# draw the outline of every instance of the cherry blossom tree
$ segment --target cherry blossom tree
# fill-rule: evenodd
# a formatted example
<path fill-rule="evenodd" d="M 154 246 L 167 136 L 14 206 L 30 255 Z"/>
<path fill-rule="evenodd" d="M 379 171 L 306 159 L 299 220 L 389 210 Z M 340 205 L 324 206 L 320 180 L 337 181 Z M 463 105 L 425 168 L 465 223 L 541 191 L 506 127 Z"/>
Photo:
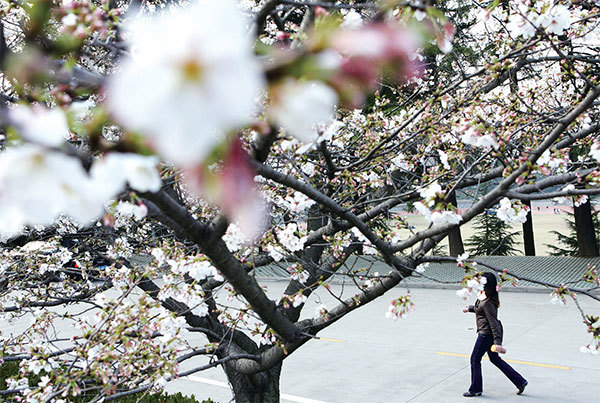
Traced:
<path fill-rule="evenodd" d="M 224 369 L 237 401 L 279 401 L 279 378 L 284 360 L 325 328 L 386 293 L 391 302 L 386 317 L 401 318 L 414 308 L 409 295 L 398 295 L 395 287 L 409 276 L 426 276 L 429 262 L 450 261 L 465 273 L 459 297 L 482 287 L 478 262 L 461 253 L 458 257 L 433 255 L 443 238 L 460 236 L 460 227 L 493 207 L 505 223 L 526 221 L 529 201 L 565 197 L 580 205 L 600 192 L 599 82 L 598 55 L 600 12 L 596 2 L 536 1 L 382 1 L 218 0 L 177 1 L 36 0 L 2 2 L 0 33 L 2 151 L 0 155 L 0 232 L 3 245 L 0 266 L 0 305 L 3 320 L 16 326 L 2 326 L 0 360 L 20 362 L 20 369 L 2 396 L 21 401 L 68 401 L 71 395 L 109 401 L 130 393 L 160 391 L 170 380 L 219 365 Z M 327 284 L 334 277 L 345 276 L 355 289 L 353 296 L 334 306 L 320 306 L 314 314 L 303 312 L 311 295 L 332 292 Z M 591 287 L 582 289 L 525 278 L 553 289 L 554 301 L 577 303 L 576 293 L 598 301 L 599 276 L 593 267 L 583 278 Z M 284 294 L 274 301 L 252 273 L 268 264 L 284 267 L 291 274 Z M 579 309 L 591 340 L 582 350 L 597 353 L 600 348 L 600 319 Z M 410 205 L 430 223 L 427 229 L 414 232 L 403 215 L 390 213 Z M 387 273 L 375 273 L 369 263 L 351 264 L 359 254 L 387 264 Z M 466 194 L 474 203 L 459 211 L 455 194 Z M 507 283 L 518 279 L 499 267 L 490 267 Z M 28 385 L 27 376 L 44 373 L 38 385 Z M 195 333 L 203 334 L 203 342 L 189 342 Z M 199 363 L 184 371 L 181 365 Z"/>

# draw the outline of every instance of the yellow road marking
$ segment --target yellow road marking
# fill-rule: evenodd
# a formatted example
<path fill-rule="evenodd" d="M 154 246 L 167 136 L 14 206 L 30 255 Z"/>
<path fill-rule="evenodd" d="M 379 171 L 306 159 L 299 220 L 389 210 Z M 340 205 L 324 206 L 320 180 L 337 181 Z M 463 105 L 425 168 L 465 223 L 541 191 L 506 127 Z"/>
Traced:
<path fill-rule="evenodd" d="M 567 370 L 571 370 L 571 367 L 558 365 L 538 363 L 523 361 L 518 360 L 504 359 L 504 361 L 512 363 L 549 368 Z M 436 352 L 436 354 L 441 355 L 464 357 L 469 358 L 470 355 L 455 353 L 445 352 Z M 489 360 L 488 356 L 482 358 Z"/>
<path fill-rule="evenodd" d="M 344 342 L 344 340 L 337 339 L 331 338 L 321 337 L 317 337 L 318 340 L 328 341 L 335 342 Z"/>

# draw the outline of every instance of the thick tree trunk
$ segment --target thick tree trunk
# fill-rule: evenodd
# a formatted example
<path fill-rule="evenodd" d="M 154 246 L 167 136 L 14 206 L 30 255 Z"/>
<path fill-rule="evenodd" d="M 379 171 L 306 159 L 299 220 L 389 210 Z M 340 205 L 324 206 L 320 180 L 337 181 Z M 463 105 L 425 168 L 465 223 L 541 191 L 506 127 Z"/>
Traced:
<path fill-rule="evenodd" d="M 527 220 L 523 224 L 523 234 L 524 248 L 524 252 L 526 256 L 535 256 L 535 248 L 533 226 L 532 218 L 531 201 L 523 201 L 523 204 L 529 207 L 529 212 L 527 215 Z"/>
<path fill-rule="evenodd" d="M 452 228 L 448 234 L 449 248 L 449 252 L 450 256 L 456 257 L 464 253 L 464 247 L 460 229 L 460 227 Z M 446 199 L 448 202 L 456 207 L 457 203 L 456 194 L 453 192 L 448 195 Z"/>
<path fill-rule="evenodd" d="M 574 214 L 577 240 L 578 244 L 578 256 L 583 257 L 587 257 L 600 256 L 598 246 L 595 234 L 595 230 L 591 210 L 591 204 L 588 198 L 588 201 L 578 207 L 574 207 Z"/>
<path fill-rule="evenodd" d="M 281 371 L 281 364 L 261 373 L 250 375 L 245 375 L 235 370 L 234 366 L 225 364 L 224 369 L 233 390 L 234 398 L 236 403 L 278 403 L 280 398 L 279 383 Z"/>

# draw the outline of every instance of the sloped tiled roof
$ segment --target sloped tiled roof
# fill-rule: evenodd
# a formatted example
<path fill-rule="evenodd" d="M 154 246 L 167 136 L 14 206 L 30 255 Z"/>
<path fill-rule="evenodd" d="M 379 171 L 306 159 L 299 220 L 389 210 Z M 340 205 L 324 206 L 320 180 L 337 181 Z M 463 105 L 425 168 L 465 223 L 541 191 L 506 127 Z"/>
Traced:
<path fill-rule="evenodd" d="M 553 284 L 568 283 L 569 287 L 585 289 L 592 289 L 595 285 L 581 281 L 584 274 L 591 266 L 600 270 L 600 257 L 589 258 L 542 256 L 484 256 L 470 258 L 489 265 L 496 269 L 506 269 L 517 276 L 521 276 L 543 282 Z M 416 274 L 404 280 L 401 284 L 407 286 L 445 288 L 457 288 L 463 277 L 465 271 L 455 265 L 457 263 L 430 263 L 423 276 Z M 347 260 L 347 266 L 357 268 L 363 267 L 368 268 L 370 273 L 376 272 L 383 274 L 389 271 L 389 267 L 383 262 L 367 256 L 362 256 Z M 289 274 L 283 265 L 272 265 L 256 269 L 255 274 L 257 278 L 277 280 L 289 279 Z M 525 291 L 546 290 L 546 286 L 520 279 L 515 291 L 521 290 Z M 333 276 L 332 282 L 343 281 L 344 276 Z M 481 264 L 480 271 L 492 271 Z M 502 290 L 508 290 L 514 288 L 506 284 Z"/>
<path fill-rule="evenodd" d="M 582 281 L 583 274 L 591 267 L 600 268 L 600 257 L 589 258 L 542 256 L 486 256 L 482 257 L 472 257 L 471 259 L 490 265 L 495 269 L 505 269 L 516 275 L 552 284 L 568 283 L 570 287 L 586 289 L 593 289 L 593 284 Z M 453 263 L 431 263 L 424 274 L 436 280 L 461 282 L 464 273 Z M 517 288 L 528 287 L 537 287 L 546 288 L 546 286 L 524 280 L 520 280 Z M 424 284 L 428 282 L 435 283 L 434 280 L 412 276 L 407 282 Z M 481 264 L 479 270 L 492 271 Z M 505 289 L 510 286 L 506 285 Z"/>

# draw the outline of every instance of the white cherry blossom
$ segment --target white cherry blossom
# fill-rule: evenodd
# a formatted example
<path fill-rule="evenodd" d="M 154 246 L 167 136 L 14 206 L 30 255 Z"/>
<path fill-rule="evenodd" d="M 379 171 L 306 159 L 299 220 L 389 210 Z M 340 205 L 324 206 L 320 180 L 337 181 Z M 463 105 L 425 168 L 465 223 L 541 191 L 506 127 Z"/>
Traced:
<path fill-rule="evenodd" d="M 442 164 L 445 169 L 451 169 L 451 168 L 448 162 L 448 154 L 443 151 L 439 149 L 437 149 L 440 160 Z"/>
<path fill-rule="evenodd" d="M 529 39 L 536 35 L 537 29 L 541 24 L 542 18 L 538 13 L 532 12 L 525 16 L 517 14 L 515 15 L 511 15 L 507 27 L 510 32 L 515 36 L 521 35 L 525 39 Z"/>
<path fill-rule="evenodd" d="M 541 25 L 545 28 L 547 32 L 552 33 L 558 35 L 562 35 L 570 26 L 570 12 L 568 8 L 562 5 L 557 5 L 544 14 L 542 18 Z"/>
<path fill-rule="evenodd" d="M 280 242 L 285 248 L 292 252 L 298 251 L 304 248 L 305 237 L 300 238 L 297 236 L 295 234 L 298 229 L 296 223 L 290 223 L 282 230 L 277 231 L 277 235 Z"/>
<path fill-rule="evenodd" d="M 431 213 L 430 219 L 434 226 L 442 225 L 447 224 L 459 224 L 462 220 L 461 215 L 456 213 L 452 211 L 445 210 L 443 211 L 435 211 Z"/>
<path fill-rule="evenodd" d="M 240 250 L 242 246 L 249 243 L 248 239 L 242 231 L 240 227 L 235 223 L 231 223 L 228 228 L 225 235 L 224 234 L 223 239 L 227 245 L 228 249 L 233 252 Z"/>
<path fill-rule="evenodd" d="M 527 216 L 529 209 L 525 206 L 515 203 L 514 205 L 508 198 L 504 197 L 500 202 L 500 206 L 496 212 L 498 218 L 506 223 L 510 224 L 519 222 L 523 223 L 527 221 Z"/>
<path fill-rule="evenodd" d="M 105 186 L 120 190 L 127 182 L 135 190 L 142 192 L 155 192 L 159 190 L 162 184 L 160 176 L 156 168 L 158 162 L 158 158 L 150 156 L 146 156 L 130 153 L 109 153 L 101 159 L 95 162 L 91 170 L 91 174 L 94 179 Z"/>
<path fill-rule="evenodd" d="M 334 117 L 338 96 L 332 88 L 320 81 L 310 81 L 304 82 L 291 79 L 274 88 L 271 105 L 268 112 L 272 120 L 285 128 L 286 132 L 305 143 L 313 143 L 317 138 L 316 124 L 328 121 Z"/>
<path fill-rule="evenodd" d="M 265 248 L 267 252 L 271 257 L 274 261 L 278 262 L 282 260 L 284 257 L 284 251 L 278 247 L 270 244 Z"/>
<path fill-rule="evenodd" d="M 201 261 L 195 263 L 188 266 L 188 273 L 190 277 L 198 281 L 203 280 L 208 276 L 213 274 L 215 272 L 215 268 L 207 261 Z"/>
<path fill-rule="evenodd" d="M 66 117 L 62 109 L 58 108 L 48 109 L 44 107 L 37 105 L 30 107 L 22 105 L 18 105 L 10 110 L 9 117 L 12 124 L 16 127 L 20 134 L 25 140 L 47 146 L 56 147 L 61 145 L 66 139 L 70 138 L 69 128 Z"/>
<path fill-rule="evenodd" d="M 148 211 L 147 207 L 143 204 L 139 205 L 127 202 L 121 201 L 116 205 L 116 212 L 124 216 L 129 217 L 133 217 L 138 221 L 143 219 L 147 215 Z"/>
<path fill-rule="evenodd" d="M 342 28 L 356 28 L 360 27 L 363 23 L 363 21 L 361 15 L 356 10 L 352 9 L 344 13 L 344 16 L 343 21 L 341 25 Z"/>
<path fill-rule="evenodd" d="M 282 200 L 284 206 L 293 212 L 301 212 L 305 210 L 311 206 L 315 204 L 315 201 L 311 199 L 302 193 L 300 192 L 294 192 L 293 194 L 288 196 Z"/>
<path fill-rule="evenodd" d="M 293 298 L 293 307 L 297 307 L 303 304 L 307 301 L 307 297 L 301 293 L 297 293 Z"/>
<path fill-rule="evenodd" d="M 163 250 L 159 248 L 153 248 L 151 252 L 151 255 L 156 259 L 157 263 L 160 266 L 167 262 L 166 256 Z"/>
<path fill-rule="evenodd" d="M 147 137 L 149 144 L 165 159 L 184 167 L 193 166 L 202 161 L 223 138 L 225 132 L 248 123 L 256 108 L 256 99 L 265 83 L 258 63 L 252 52 L 252 42 L 245 29 L 246 23 L 232 0 L 203 0 L 190 7 L 186 7 L 170 13 L 136 21 L 132 28 L 133 42 L 133 57 L 125 61 L 122 68 L 109 82 L 107 88 L 107 104 L 115 119 L 129 129 L 140 132 Z"/>
<path fill-rule="evenodd" d="M 443 195 L 443 191 L 437 180 L 426 187 L 421 189 L 419 193 L 421 197 L 423 197 L 429 207 L 433 206 L 436 197 Z"/>
<path fill-rule="evenodd" d="M 486 285 L 487 280 L 486 278 L 482 276 L 483 277 L 478 277 L 471 279 L 470 278 L 467 282 L 467 287 L 470 289 L 474 289 L 479 291 L 483 291 L 484 287 L 485 283 Z"/>
<path fill-rule="evenodd" d="M 469 253 L 466 252 L 460 255 L 456 258 L 458 266 L 459 265 L 463 265 L 465 261 L 469 258 Z"/>
<path fill-rule="evenodd" d="M 87 101 L 72 102 L 69 107 L 69 111 L 77 120 L 84 121 L 90 117 L 91 109 L 95 104 L 91 99 L 85 100 Z"/>
<path fill-rule="evenodd" d="M 561 192 L 567 192 L 575 190 L 575 186 L 572 184 L 568 184 L 561 189 Z M 568 197 L 558 197 L 553 199 L 555 200 L 555 201 L 562 204 L 564 203 L 568 203 L 570 198 Z"/>
<path fill-rule="evenodd" d="M 461 141 L 465 144 L 470 145 L 475 147 L 488 148 L 493 148 L 497 150 L 499 148 L 499 144 L 492 134 L 481 134 L 480 131 L 472 127 L 468 127 L 465 131 L 461 136 Z"/>
<path fill-rule="evenodd" d="M 551 154 L 550 150 L 546 150 L 540 157 L 537 161 L 539 165 L 543 165 L 548 167 L 551 170 L 561 173 L 566 171 L 567 167 L 567 162 L 564 158 L 559 158 Z"/>
<path fill-rule="evenodd" d="M 423 20 L 427 15 L 424 11 L 420 10 L 416 10 L 413 15 L 416 20 L 419 21 L 423 21 Z"/>
<path fill-rule="evenodd" d="M 32 144 L 7 149 L 0 156 L 0 212 L 0 227 L 3 233 L 17 233 L 23 225 L 49 225 L 62 213 L 66 213 L 80 223 L 86 224 L 104 212 L 104 201 L 113 196 L 97 188 L 83 168 L 78 159 L 59 152 L 50 151 Z"/>
<path fill-rule="evenodd" d="M 426 205 L 421 202 L 415 202 L 414 205 L 415 209 L 429 221 L 431 221 L 431 211 Z"/>

